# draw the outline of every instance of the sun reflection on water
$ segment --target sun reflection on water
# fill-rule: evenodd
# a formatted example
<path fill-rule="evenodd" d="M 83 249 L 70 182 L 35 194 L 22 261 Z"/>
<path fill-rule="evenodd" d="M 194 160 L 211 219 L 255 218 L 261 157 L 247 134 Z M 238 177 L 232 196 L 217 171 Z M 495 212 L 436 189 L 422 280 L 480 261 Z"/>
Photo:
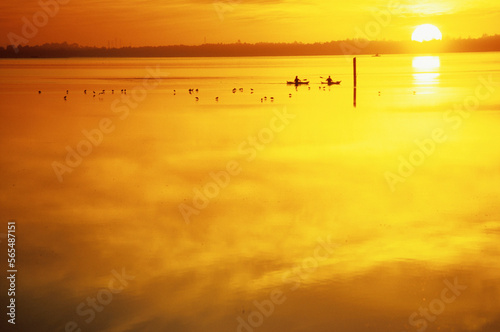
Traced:
<path fill-rule="evenodd" d="M 413 58 L 412 65 L 414 71 L 413 75 L 414 79 L 414 84 L 422 88 L 422 92 L 421 90 L 420 93 L 430 94 L 435 93 L 433 86 L 439 84 L 440 70 L 440 56 L 418 56 Z"/>
<path fill-rule="evenodd" d="M 418 56 L 413 58 L 412 65 L 414 69 L 421 71 L 433 71 L 437 70 L 440 66 L 440 57 L 438 56 Z"/>

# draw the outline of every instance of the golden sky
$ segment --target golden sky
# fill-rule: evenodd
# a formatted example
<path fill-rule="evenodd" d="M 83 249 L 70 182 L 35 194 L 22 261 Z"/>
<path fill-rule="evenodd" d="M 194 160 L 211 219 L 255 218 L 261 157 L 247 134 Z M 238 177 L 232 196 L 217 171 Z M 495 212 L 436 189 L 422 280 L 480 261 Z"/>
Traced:
<path fill-rule="evenodd" d="M 439 1 L 423 0 L 368 0 L 346 1 L 304 0 L 133 0 L 126 1 L 93 0 L 19 0 L 0 2 L 0 18 L 1 46 L 11 45 L 13 36 L 23 37 L 30 46 L 50 42 L 65 42 L 93 46 L 133 46 L 181 44 L 195 45 L 205 43 L 260 42 L 321 42 L 366 36 L 373 39 L 409 40 L 414 29 L 419 24 L 430 23 L 439 27 L 445 37 L 479 37 L 484 34 L 500 34 L 500 2 L 496 0 L 443 0 Z M 25 26 L 35 20 L 39 26 L 36 32 L 28 31 Z M 46 3 L 51 15 L 41 13 L 41 3 Z M 23 34 L 23 27 L 32 35 Z M 385 12 L 377 21 L 376 16 Z"/>

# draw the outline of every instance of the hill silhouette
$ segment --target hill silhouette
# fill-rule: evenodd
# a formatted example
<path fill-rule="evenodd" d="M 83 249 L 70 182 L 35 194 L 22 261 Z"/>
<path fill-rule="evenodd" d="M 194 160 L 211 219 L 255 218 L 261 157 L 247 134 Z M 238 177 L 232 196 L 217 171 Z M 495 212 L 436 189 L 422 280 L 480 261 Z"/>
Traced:
<path fill-rule="evenodd" d="M 486 35 L 480 38 L 456 39 L 445 39 L 441 41 L 418 42 L 412 41 L 370 41 L 362 39 L 352 39 L 319 43 L 260 43 L 204 44 L 196 46 L 183 45 L 111 48 L 81 46 L 77 44 L 59 43 L 53 43 L 34 46 L 0 47 L 0 58 L 31 58 L 35 57 L 46 58 L 77 57 L 211 57 L 252 56 L 290 56 L 313 55 L 345 55 L 378 54 L 433 53 L 460 52 L 483 52 L 500 51 L 500 35 L 488 36 Z"/>

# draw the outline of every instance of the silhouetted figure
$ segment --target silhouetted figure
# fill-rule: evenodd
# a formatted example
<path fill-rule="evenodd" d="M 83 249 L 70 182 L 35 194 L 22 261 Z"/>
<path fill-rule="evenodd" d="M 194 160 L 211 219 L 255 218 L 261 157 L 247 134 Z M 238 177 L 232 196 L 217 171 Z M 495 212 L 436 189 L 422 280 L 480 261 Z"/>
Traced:
<path fill-rule="evenodd" d="M 219 97 L 215 97 L 215 101 L 218 102 L 219 101 Z"/>
<path fill-rule="evenodd" d="M 294 82 L 297 86 L 299 84 L 300 80 L 297 75 L 295 79 L 294 78 Z"/>
<path fill-rule="evenodd" d="M 198 101 L 199 101 L 199 97 L 195 97 L 195 100 Z"/>
<path fill-rule="evenodd" d="M 326 81 L 327 81 L 327 82 L 329 85 L 332 84 L 333 81 L 331 77 L 329 76 Z"/>
<path fill-rule="evenodd" d="M 66 90 L 66 94 L 69 94 L 69 90 Z"/>
<path fill-rule="evenodd" d="M 41 91 L 38 91 L 39 94 L 41 94 Z"/>
<path fill-rule="evenodd" d="M 114 90 L 112 90 L 112 94 L 114 94 Z"/>
<path fill-rule="evenodd" d="M 67 96 L 64 96 L 64 100 L 66 101 L 67 100 Z"/>
<path fill-rule="evenodd" d="M 84 94 L 88 93 L 87 92 L 87 90 L 84 90 Z"/>

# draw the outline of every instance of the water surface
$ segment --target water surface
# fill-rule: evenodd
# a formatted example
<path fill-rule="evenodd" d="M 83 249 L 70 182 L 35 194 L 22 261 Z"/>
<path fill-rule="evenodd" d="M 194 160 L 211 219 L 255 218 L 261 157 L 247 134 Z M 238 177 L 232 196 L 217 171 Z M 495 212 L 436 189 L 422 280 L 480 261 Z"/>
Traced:
<path fill-rule="evenodd" d="M 24 331 L 65 331 L 77 324 L 83 331 L 492 331 L 500 330 L 500 268 L 499 264 L 500 212 L 498 205 L 500 182 L 500 85 L 500 65 L 498 52 L 469 54 L 358 56 L 358 87 L 353 90 L 352 59 L 337 57 L 177 58 L 169 59 L 32 59 L 0 61 L 1 220 L 17 220 L 18 277 L 18 327 Z M 311 80 L 310 86 L 287 86 L 284 82 L 297 76 Z M 329 74 L 342 85 L 329 87 L 319 83 Z M 98 299 L 94 308 L 88 300 Z"/>

